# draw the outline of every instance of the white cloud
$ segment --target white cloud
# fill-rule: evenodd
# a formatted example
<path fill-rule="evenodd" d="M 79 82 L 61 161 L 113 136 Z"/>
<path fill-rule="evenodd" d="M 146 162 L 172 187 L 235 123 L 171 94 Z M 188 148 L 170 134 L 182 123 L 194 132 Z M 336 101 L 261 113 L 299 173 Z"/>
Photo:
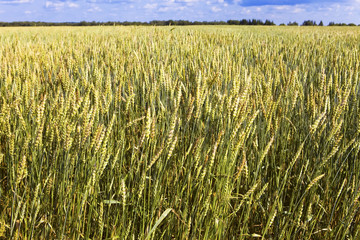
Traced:
<path fill-rule="evenodd" d="M 299 7 L 295 7 L 292 9 L 292 13 L 299 13 L 307 11 L 303 8 Z"/>
<path fill-rule="evenodd" d="M 163 15 L 169 12 L 184 11 L 182 10 L 188 9 L 193 6 L 196 5 L 199 0 L 163 0 L 162 3 L 159 4 L 155 3 L 151 4 L 149 3 L 144 6 L 145 9 L 148 9 L 152 10 L 157 8 L 157 12 Z"/>
<path fill-rule="evenodd" d="M 32 0 L 0 0 L 0 4 L 15 4 L 30 3 L 34 1 Z"/>
<path fill-rule="evenodd" d="M 76 3 L 68 1 L 65 2 L 61 1 L 46 1 L 45 3 L 45 7 L 49 9 L 53 9 L 57 11 L 63 10 L 62 9 L 67 7 L 68 8 L 76 8 L 80 6 Z"/>
<path fill-rule="evenodd" d="M 176 0 L 175 2 L 173 1 L 171 2 L 182 5 L 184 4 L 188 6 L 193 6 L 198 2 L 200 1 L 198 0 Z"/>
<path fill-rule="evenodd" d="M 168 7 L 160 7 L 158 10 L 158 12 L 168 12 L 170 8 Z"/>
<path fill-rule="evenodd" d="M 91 12 L 100 12 L 103 10 L 101 8 L 97 6 L 94 6 L 86 11 Z"/>
<path fill-rule="evenodd" d="M 211 9 L 211 11 L 216 13 L 217 12 L 221 11 L 222 9 L 215 6 L 214 5 Z"/>
<path fill-rule="evenodd" d="M 63 2 L 56 2 L 46 1 L 45 3 L 45 7 L 48 8 L 53 8 L 57 10 L 59 10 L 64 7 L 65 3 Z"/>
<path fill-rule="evenodd" d="M 288 5 L 281 5 L 277 6 L 274 6 L 274 9 L 277 10 L 281 11 L 286 10 L 287 12 L 290 8 L 290 6 Z"/>
<path fill-rule="evenodd" d="M 86 2 L 90 3 L 94 3 L 97 4 L 95 3 L 103 4 L 101 3 L 108 4 L 115 4 L 122 3 L 124 4 L 134 2 L 134 0 L 86 0 Z"/>
<path fill-rule="evenodd" d="M 76 8 L 80 6 L 79 5 L 75 3 L 71 2 L 69 2 L 68 5 L 68 7 L 72 8 Z"/>
<path fill-rule="evenodd" d="M 177 0 L 176 2 L 182 3 L 180 2 L 189 3 L 194 3 L 198 1 L 199 0 Z M 174 1 L 173 0 L 173 2 L 174 2 Z"/>
<path fill-rule="evenodd" d="M 245 6 L 241 3 L 252 2 L 249 0 L 245 1 L 241 0 L 132 0 L 0 0 L 0 6 L 1 20 L 10 21 L 22 20 L 34 16 L 39 16 L 35 19 L 50 21 L 72 21 L 85 20 L 90 21 L 94 20 L 99 21 L 117 20 L 126 21 L 138 20 L 139 21 L 150 21 L 156 19 L 181 19 L 193 21 L 216 21 L 234 19 L 259 19 L 264 20 L 269 19 L 278 24 L 296 21 L 300 24 L 305 20 L 309 19 L 318 22 L 321 20 L 326 24 L 331 21 L 348 23 L 353 22 L 359 25 L 360 17 L 360 0 L 345 0 L 339 1 L 331 0 L 327 3 L 324 3 L 325 0 L 319 1 L 311 0 L 302 2 L 313 2 L 293 5 L 283 5 Z M 24 4 L 20 12 L 23 14 L 19 14 L 19 5 Z M 53 14 L 53 11 L 57 11 L 62 14 Z M 281 2 L 291 2 L 289 0 Z"/>
<path fill-rule="evenodd" d="M 151 9 L 149 10 L 155 9 L 158 5 L 159 4 L 155 3 L 152 4 L 149 3 L 145 5 L 144 8 L 147 9 Z"/>
<path fill-rule="evenodd" d="M 163 13 L 177 11 L 182 11 L 186 9 L 186 7 L 184 6 L 163 6 L 165 7 L 161 7 L 157 10 L 159 13 Z"/>
<path fill-rule="evenodd" d="M 313 20 L 319 23 L 321 19 L 325 24 L 331 21 L 348 23 L 353 22 L 359 25 L 358 19 L 360 19 L 360 4 L 353 2 L 357 1 L 360 2 L 360 0 L 353 0 L 355 1 L 347 0 L 343 4 L 335 3 L 326 3 L 320 2 L 307 4 L 285 5 L 272 5 L 256 6 L 244 7 L 240 6 L 233 10 L 235 11 L 228 10 L 227 15 L 229 19 L 238 14 L 242 14 L 243 18 L 259 18 L 263 20 L 268 19 L 273 20 L 276 24 L 297 21 L 300 25 L 305 20 Z"/>

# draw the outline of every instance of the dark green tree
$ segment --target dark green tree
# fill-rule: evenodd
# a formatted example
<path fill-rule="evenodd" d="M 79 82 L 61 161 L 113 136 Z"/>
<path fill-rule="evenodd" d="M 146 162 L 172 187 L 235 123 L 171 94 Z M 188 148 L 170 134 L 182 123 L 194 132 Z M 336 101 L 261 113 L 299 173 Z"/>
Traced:
<path fill-rule="evenodd" d="M 295 20 L 294 22 L 290 22 L 286 25 L 291 26 L 298 26 L 299 25 Z"/>
<path fill-rule="evenodd" d="M 317 26 L 316 21 L 311 20 L 307 20 L 303 22 L 302 26 Z"/>

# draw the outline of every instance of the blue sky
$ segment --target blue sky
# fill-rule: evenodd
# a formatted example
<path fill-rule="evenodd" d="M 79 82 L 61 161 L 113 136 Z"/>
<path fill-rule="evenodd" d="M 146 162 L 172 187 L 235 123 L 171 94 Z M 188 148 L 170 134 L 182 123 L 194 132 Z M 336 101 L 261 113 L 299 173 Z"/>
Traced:
<path fill-rule="evenodd" d="M 326 24 L 330 21 L 360 24 L 360 0 L 344 0 L 340 1 L 328 0 L 320 0 L 316 1 L 312 0 L 0 0 L 0 21 L 41 21 L 58 22 L 67 21 L 76 22 L 84 20 L 87 21 L 142 21 L 178 19 L 197 21 L 215 21 L 234 19 L 269 19 L 278 24 L 293 21 L 301 23 L 305 20 L 314 20 L 318 22 L 321 20 Z"/>

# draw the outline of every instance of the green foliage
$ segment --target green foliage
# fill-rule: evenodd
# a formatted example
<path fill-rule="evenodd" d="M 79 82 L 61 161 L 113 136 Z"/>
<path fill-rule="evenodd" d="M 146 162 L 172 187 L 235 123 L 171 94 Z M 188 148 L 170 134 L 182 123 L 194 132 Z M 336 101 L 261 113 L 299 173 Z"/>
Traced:
<path fill-rule="evenodd" d="M 316 21 L 311 20 L 307 20 L 303 22 L 302 26 L 317 26 Z"/>
<path fill-rule="evenodd" d="M 298 26 L 299 25 L 295 20 L 294 22 L 290 22 L 286 25 L 291 26 Z"/>

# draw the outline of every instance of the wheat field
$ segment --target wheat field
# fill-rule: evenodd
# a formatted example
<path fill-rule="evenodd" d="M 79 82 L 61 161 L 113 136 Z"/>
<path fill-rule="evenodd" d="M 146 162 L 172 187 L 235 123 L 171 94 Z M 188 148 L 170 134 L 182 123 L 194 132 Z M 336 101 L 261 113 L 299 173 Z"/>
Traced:
<path fill-rule="evenodd" d="M 355 239 L 360 239 L 360 27 L 299 27 L 197 26 L 193 27 L 106 27 L 2 28 L 0 34 L 0 239 Z"/>

